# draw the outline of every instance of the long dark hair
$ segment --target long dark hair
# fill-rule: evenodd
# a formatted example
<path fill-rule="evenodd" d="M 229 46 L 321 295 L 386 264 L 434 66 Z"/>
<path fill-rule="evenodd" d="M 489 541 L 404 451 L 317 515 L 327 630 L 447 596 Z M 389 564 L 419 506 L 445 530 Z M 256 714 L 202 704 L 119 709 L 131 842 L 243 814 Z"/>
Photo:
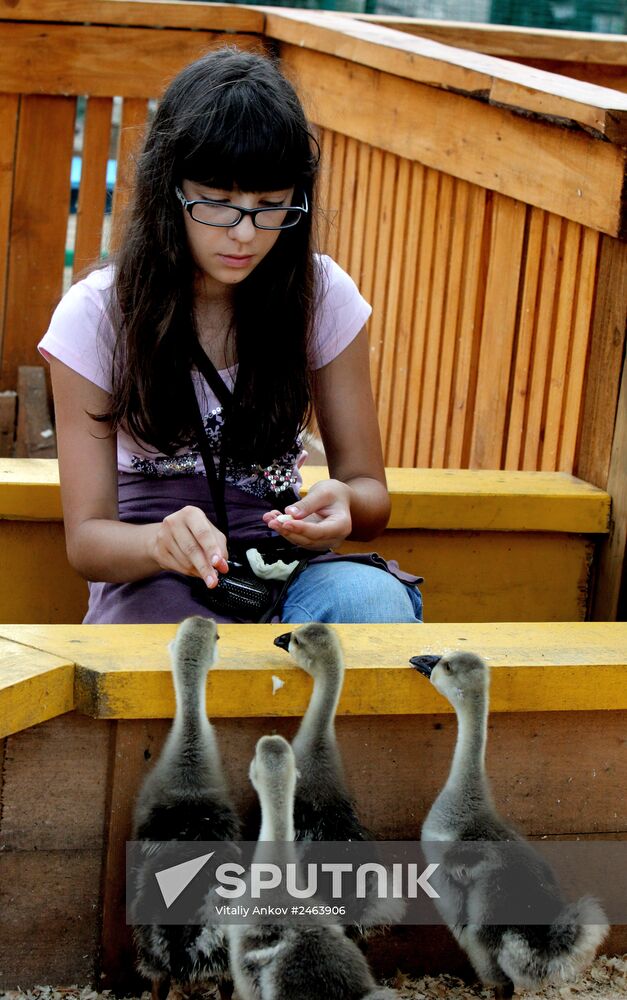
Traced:
<path fill-rule="evenodd" d="M 193 416 L 189 386 L 191 343 L 196 334 L 193 315 L 194 265 L 186 238 L 182 210 L 174 191 L 184 178 L 224 190 L 269 191 L 295 186 L 295 205 L 306 195 L 311 209 L 295 227 L 281 232 L 273 248 L 244 281 L 234 288 L 232 329 L 238 366 L 232 411 L 227 422 L 228 453 L 232 458 L 266 465 L 289 448 L 309 417 L 311 397 L 307 361 L 315 289 L 312 228 L 318 149 L 295 91 L 269 58 L 231 47 L 215 50 L 185 68 L 170 84 L 158 108 L 138 161 L 134 195 L 125 233 L 115 260 L 114 324 L 117 330 L 111 409 L 107 416 L 115 430 L 123 424 L 133 436 L 169 455 L 193 438 Z"/>

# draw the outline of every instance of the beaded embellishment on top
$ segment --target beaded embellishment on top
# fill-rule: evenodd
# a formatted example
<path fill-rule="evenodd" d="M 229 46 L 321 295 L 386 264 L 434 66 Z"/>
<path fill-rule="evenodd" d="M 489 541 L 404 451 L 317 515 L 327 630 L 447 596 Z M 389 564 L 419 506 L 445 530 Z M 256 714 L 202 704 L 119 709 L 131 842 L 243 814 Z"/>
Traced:
<path fill-rule="evenodd" d="M 225 476 L 227 481 L 237 485 L 242 490 L 263 499 L 292 488 L 298 483 L 297 462 L 303 448 L 299 438 L 286 453 L 267 466 L 240 463 L 227 458 L 225 465 Z M 132 469 L 150 478 L 160 478 L 198 474 L 204 475 L 197 445 L 193 441 L 187 450 L 173 456 L 157 456 L 153 458 L 132 454 Z M 203 421 L 210 447 L 214 454 L 217 466 L 221 444 L 224 422 L 222 407 L 216 407 L 209 412 Z"/>
<path fill-rule="evenodd" d="M 175 476 L 190 475 L 195 474 L 198 454 L 190 451 L 183 454 L 172 456 L 160 456 L 153 459 L 149 459 L 136 455 L 132 455 L 132 466 L 135 471 L 151 478 L 166 478 Z"/>

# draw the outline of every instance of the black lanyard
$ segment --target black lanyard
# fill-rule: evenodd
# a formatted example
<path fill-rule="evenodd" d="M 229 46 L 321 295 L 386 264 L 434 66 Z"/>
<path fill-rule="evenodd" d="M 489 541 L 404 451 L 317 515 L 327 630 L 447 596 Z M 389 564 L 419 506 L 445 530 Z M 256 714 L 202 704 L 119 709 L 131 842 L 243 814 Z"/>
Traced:
<path fill-rule="evenodd" d="M 233 394 L 226 385 L 213 364 L 196 339 L 191 350 L 191 360 L 202 375 L 222 406 L 224 419 L 217 473 L 213 454 L 210 448 L 190 369 L 190 382 L 193 398 L 193 408 L 198 444 L 214 506 L 217 526 L 225 536 L 228 544 L 229 534 L 228 517 L 225 500 L 226 466 L 226 427 L 233 405 Z M 270 491 L 269 504 L 283 510 L 284 506 L 274 491 Z M 297 548 L 286 542 L 285 548 L 291 550 Z"/>
<path fill-rule="evenodd" d="M 193 378 L 190 370 L 190 380 L 193 399 L 193 407 L 199 451 L 205 468 L 207 481 L 212 497 L 218 527 L 226 537 L 228 543 L 229 533 L 228 518 L 225 500 L 226 464 L 224 424 L 220 449 L 218 472 L 216 472 L 214 457 L 210 449 L 203 420 L 195 390 Z M 232 394 L 196 339 L 192 347 L 192 360 L 214 393 L 222 406 L 225 423 L 232 407 Z"/>
<path fill-rule="evenodd" d="M 194 417 L 199 448 L 213 502 L 217 525 L 229 542 L 228 517 L 225 500 L 226 464 L 225 444 L 226 440 L 225 427 L 233 405 L 233 393 L 229 390 L 213 364 L 202 349 L 199 342 L 195 339 L 192 349 L 191 359 L 210 387 L 223 408 L 224 421 L 221 439 L 218 472 L 216 472 L 214 457 L 210 448 L 190 369 L 190 382 Z M 298 559 L 299 564 L 282 587 L 279 597 L 270 610 L 276 606 L 285 593 L 290 583 L 316 553 L 299 547 L 287 542 L 282 543 L 279 537 L 272 537 L 272 550 L 277 554 L 280 548 L 285 548 L 289 560 Z M 270 496 L 273 506 L 284 509 L 276 494 L 272 490 Z M 260 620 L 269 620 L 266 614 Z M 257 547 L 261 549 L 263 543 L 257 543 Z"/>

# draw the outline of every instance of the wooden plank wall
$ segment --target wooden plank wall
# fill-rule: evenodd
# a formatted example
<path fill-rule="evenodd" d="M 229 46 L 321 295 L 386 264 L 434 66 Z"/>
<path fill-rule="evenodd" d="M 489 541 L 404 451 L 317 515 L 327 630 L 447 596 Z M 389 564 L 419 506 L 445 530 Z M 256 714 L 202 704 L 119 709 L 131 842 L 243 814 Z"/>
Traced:
<path fill-rule="evenodd" d="M 599 234 L 592 229 L 332 131 L 323 128 L 321 190 L 324 213 L 322 247 L 350 272 L 375 310 L 370 323 L 372 375 L 388 466 L 410 466 L 573 470 L 576 462 L 597 270 Z"/>
<path fill-rule="evenodd" d="M 156 759 L 170 725 L 166 719 L 106 721 L 69 713 L 0 741 L 0 832 L 4 846 L 0 859 L 0 990 L 32 987 L 39 983 L 95 983 L 127 996 L 147 987 L 134 974 L 133 950 L 124 910 L 124 851 L 130 832 L 132 806 L 140 783 Z M 495 799 L 503 813 L 531 838 L 622 840 L 627 836 L 627 802 L 615 792 L 625 784 L 625 711 L 588 712 L 497 713 L 491 716 L 488 761 Z M 450 713 L 413 716 L 343 716 L 337 720 L 337 734 L 349 782 L 361 819 L 382 839 L 417 839 L 422 821 L 446 777 L 455 736 L 455 719 Z M 247 771 L 257 738 L 276 731 L 291 739 L 299 720 L 273 717 L 217 719 L 216 725 L 228 783 L 250 839 L 258 834 L 258 814 Z M 470 973 L 449 934 L 437 928 L 394 928 L 370 954 L 378 974 L 393 976 L 398 968 L 412 974 Z M 625 928 L 615 927 L 603 950 L 608 954 L 623 954 L 627 943 Z M 415 767 L 415 761 L 428 761 L 428 767 Z"/>
<path fill-rule="evenodd" d="M 303 92 L 311 119 L 319 126 L 323 158 L 321 185 L 323 207 L 322 244 L 349 271 L 375 309 L 370 325 L 372 373 L 387 465 L 574 471 L 587 478 L 579 452 L 593 453 L 598 469 L 609 467 L 624 347 L 627 304 L 619 282 L 608 280 L 609 262 L 620 257 L 624 241 L 624 192 L 627 156 L 622 139 L 604 143 L 585 125 L 578 101 L 615 108 L 620 119 L 625 97 L 609 90 L 556 80 L 548 75 L 529 77 L 529 85 L 541 88 L 524 104 L 524 116 L 501 104 L 507 85 L 520 85 L 499 60 L 475 55 L 465 67 L 469 77 L 439 87 L 428 82 L 442 71 L 438 59 L 456 60 L 455 50 L 441 51 L 422 39 L 412 42 L 394 32 L 385 39 L 363 26 L 342 31 L 337 17 L 322 18 L 291 11 L 287 18 L 269 14 L 267 32 L 278 40 L 281 57 Z M 475 98 L 486 90 L 500 97 L 487 104 Z M 554 124 L 563 114 L 574 115 L 567 129 Z M 551 118 L 534 117 L 539 108 Z"/>
<path fill-rule="evenodd" d="M 25 973 L 31 985 L 38 983 L 86 983 L 94 981 L 94 957 L 98 950 L 101 920 L 100 907 L 103 840 L 108 825 L 107 800 L 111 723 L 73 715 L 54 719 L 6 738 L 0 751 L 0 834 L 3 845 L 0 861 L 0 990 L 23 985 Z"/>
<path fill-rule="evenodd" d="M 625 149 L 587 134 L 581 122 L 603 120 L 607 130 L 625 119 L 624 99 L 561 85 L 551 95 L 536 75 L 526 92 L 497 61 L 478 57 L 457 65 L 424 42 L 414 54 L 408 37 L 369 27 L 342 29 L 351 20 L 335 17 L 328 29 L 311 14 L 217 7 L 205 13 L 195 4 L 58 3 L 51 6 L 49 22 L 38 25 L 37 4 L 25 0 L 0 15 L 0 48 L 7 54 L 0 73 L 0 306 L 2 365 L 1 388 L 15 389 L 17 366 L 39 363 L 35 347 L 63 290 L 69 195 L 77 96 L 87 94 L 82 179 L 76 220 L 74 277 L 100 254 L 103 236 L 106 160 L 110 154 L 113 97 L 122 98 L 120 135 L 117 142 L 118 176 L 113 215 L 114 241 L 125 206 L 148 103 L 183 64 L 223 41 L 248 47 L 274 43 L 310 106 L 323 146 L 322 199 L 326 214 L 322 244 L 351 273 L 375 308 L 371 328 L 372 371 L 387 465 L 562 470 L 587 475 L 579 454 L 592 455 L 599 469 L 609 469 L 624 338 L 618 285 L 603 278 L 620 245 Z M 553 114 L 576 114 L 571 131 L 473 99 L 483 86 L 516 88 L 527 112 L 541 106 Z M 618 334 L 606 335 L 608 314 L 617 317 Z M 362 99 L 347 103 L 348 88 Z M 33 156 L 33 150 L 52 150 L 54 155 Z"/>

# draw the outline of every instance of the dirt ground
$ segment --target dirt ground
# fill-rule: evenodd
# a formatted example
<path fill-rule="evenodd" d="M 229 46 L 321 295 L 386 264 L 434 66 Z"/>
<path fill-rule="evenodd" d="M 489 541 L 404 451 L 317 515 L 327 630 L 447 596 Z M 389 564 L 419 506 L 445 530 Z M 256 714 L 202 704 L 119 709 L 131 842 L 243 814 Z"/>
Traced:
<path fill-rule="evenodd" d="M 575 985 L 551 986 L 539 991 L 522 991 L 515 993 L 516 1000 L 627 1000 L 627 954 L 619 957 L 600 956 L 586 974 Z M 469 986 L 455 977 L 446 976 L 411 979 L 401 974 L 387 984 L 398 990 L 399 1000 L 492 1000 L 493 993 L 478 986 Z M 0 991 L 0 1000 L 115 1000 L 110 991 L 98 992 L 90 987 L 63 987 L 39 986 L 31 989 Z M 129 998 L 129 1000 L 150 1000 L 150 995 L 147 991 L 137 998 Z M 213 993 L 206 993 L 203 1000 L 212 1000 Z"/>

